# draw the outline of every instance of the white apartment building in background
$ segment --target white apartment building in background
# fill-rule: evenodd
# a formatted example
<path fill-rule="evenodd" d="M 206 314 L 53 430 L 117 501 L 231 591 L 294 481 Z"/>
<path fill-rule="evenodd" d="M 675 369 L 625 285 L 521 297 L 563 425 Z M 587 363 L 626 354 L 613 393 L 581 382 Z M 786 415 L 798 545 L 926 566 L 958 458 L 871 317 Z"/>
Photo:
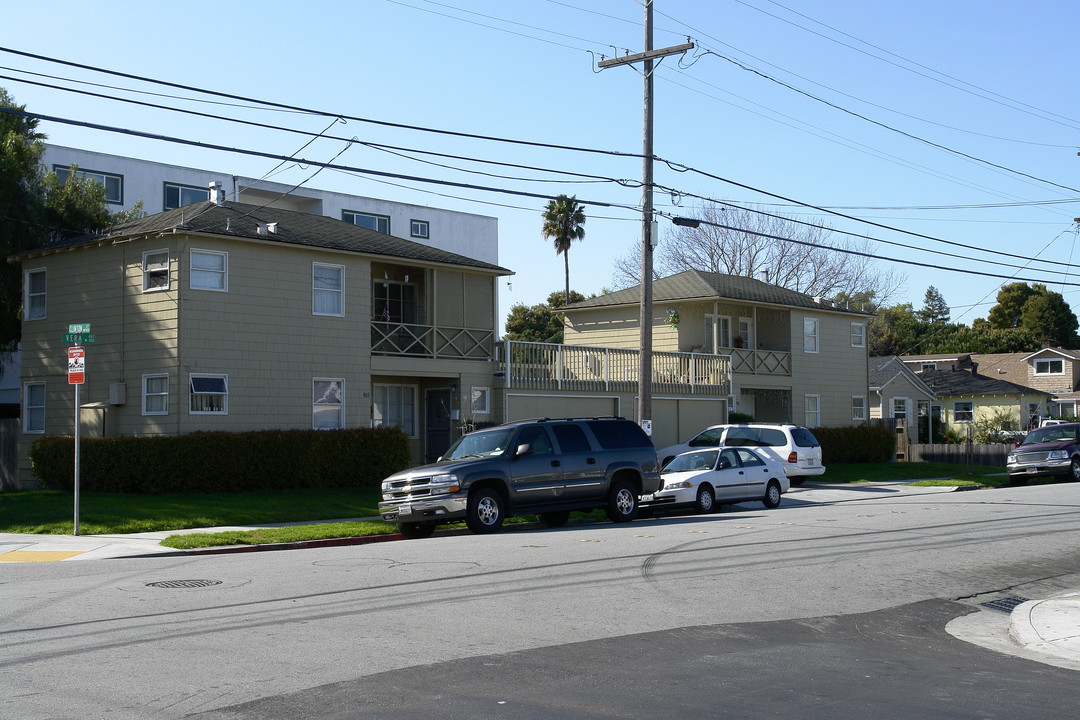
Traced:
<path fill-rule="evenodd" d="M 498 219 L 493 217 L 304 187 L 299 187 L 221 172 L 184 167 L 50 144 L 46 144 L 44 163 L 63 178 L 72 164 L 77 165 L 79 174 L 93 178 L 105 186 L 110 209 L 115 212 L 130 209 L 141 199 L 145 213 L 153 214 L 210 199 L 210 184 L 219 182 L 228 200 L 255 205 L 275 207 L 331 217 L 494 265 L 498 265 Z"/>

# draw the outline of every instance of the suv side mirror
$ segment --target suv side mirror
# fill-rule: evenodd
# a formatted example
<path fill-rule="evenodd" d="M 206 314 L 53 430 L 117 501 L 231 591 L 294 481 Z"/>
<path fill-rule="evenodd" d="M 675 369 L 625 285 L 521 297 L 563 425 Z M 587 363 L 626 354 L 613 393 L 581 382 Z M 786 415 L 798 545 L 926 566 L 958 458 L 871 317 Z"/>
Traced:
<path fill-rule="evenodd" d="M 519 457 L 527 455 L 532 454 L 532 448 L 531 444 L 527 443 L 522 444 L 518 445 L 515 453 L 515 457 Z"/>

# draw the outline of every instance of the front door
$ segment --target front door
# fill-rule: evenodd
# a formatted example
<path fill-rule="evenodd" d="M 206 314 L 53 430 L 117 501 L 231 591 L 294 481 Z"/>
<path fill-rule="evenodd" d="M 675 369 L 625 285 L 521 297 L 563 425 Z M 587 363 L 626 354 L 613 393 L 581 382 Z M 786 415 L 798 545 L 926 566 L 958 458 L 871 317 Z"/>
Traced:
<path fill-rule="evenodd" d="M 450 404 L 452 400 L 452 391 L 448 388 L 427 390 L 425 394 L 425 458 L 427 463 L 435 462 L 448 448 L 451 441 L 452 419 Z"/>

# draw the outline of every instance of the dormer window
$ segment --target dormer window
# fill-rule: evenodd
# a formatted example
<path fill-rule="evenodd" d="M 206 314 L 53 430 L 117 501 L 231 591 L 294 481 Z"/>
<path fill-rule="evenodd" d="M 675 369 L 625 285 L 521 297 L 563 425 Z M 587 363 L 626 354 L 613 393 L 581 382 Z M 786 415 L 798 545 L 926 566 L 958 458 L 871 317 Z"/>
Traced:
<path fill-rule="evenodd" d="M 1037 376 L 1064 375 L 1064 363 L 1063 359 L 1057 358 L 1055 359 L 1036 359 L 1034 362 L 1034 374 Z"/>

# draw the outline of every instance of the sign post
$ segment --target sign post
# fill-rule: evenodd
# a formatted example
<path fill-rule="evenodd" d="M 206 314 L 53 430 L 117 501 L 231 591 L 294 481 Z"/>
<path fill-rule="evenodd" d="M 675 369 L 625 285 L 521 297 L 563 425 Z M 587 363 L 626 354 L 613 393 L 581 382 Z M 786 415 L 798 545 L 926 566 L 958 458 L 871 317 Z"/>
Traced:
<path fill-rule="evenodd" d="M 74 455 L 74 515 L 73 532 L 74 536 L 79 536 L 80 492 L 80 391 L 80 387 L 85 381 L 85 351 L 83 347 L 77 345 L 67 349 L 68 368 L 68 383 L 74 386 L 74 436 L 75 440 Z M 88 323 L 78 325 L 69 325 L 69 332 L 73 333 L 88 334 L 90 327 Z"/>

